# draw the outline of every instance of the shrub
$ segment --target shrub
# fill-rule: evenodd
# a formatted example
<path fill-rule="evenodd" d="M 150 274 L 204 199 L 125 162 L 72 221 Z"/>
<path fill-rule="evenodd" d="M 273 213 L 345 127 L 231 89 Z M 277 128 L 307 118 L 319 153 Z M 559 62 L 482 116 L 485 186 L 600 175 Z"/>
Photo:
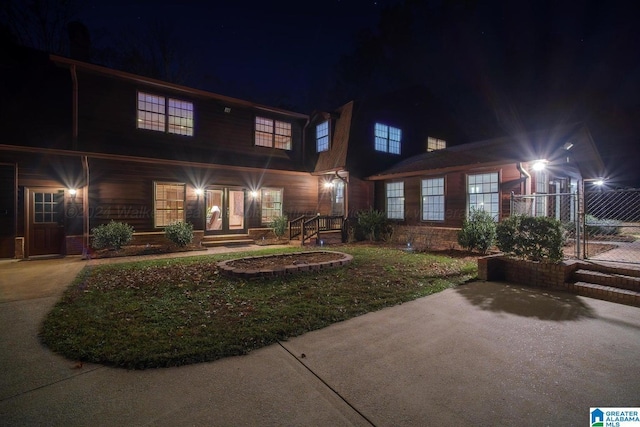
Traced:
<path fill-rule="evenodd" d="M 548 260 L 554 262 L 562 261 L 563 256 L 564 234 L 562 223 L 556 219 L 544 217 L 535 217 L 519 215 L 514 215 L 497 225 L 497 245 L 499 249 L 507 254 L 534 261 Z"/>
<path fill-rule="evenodd" d="M 177 222 L 165 227 L 165 237 L 178 246 L 183 247 L 191 243 L 193 239 L 193 225 L 190 223 L 181 222 Z"/>
<path fill-rule="evenodd" d="M 97 249 L 110 248 L 115 250 L 119 250 L 123 246 L 131 242 L 134 230 L 133 227 L 128 224 L 111 220 L 109 224 L 104 224 L 92 229 L 93 238 L 92 243 L 93 248 Z"/>
<path fill-rule="evenodd" d="M 619 235 L 620 231 L 621 221 L 609 219 L 600 219 L 592 215 L 588 214 L 585 217 L 585 227 L 587 232 L 589 236 L 608 235 Z"/>
<path fill-rule="evenodd" d="M 389 238 L 393 232 L 391 225 L 384 212 L 383 212 L 370 208 L 367 210 L 361 210 L 356 213 L 357 224 L 356 227 L 356 236 L 373 241 L 379 240 L 383 238 Z"/>
<path fill-rule="evenodd" d="M 469 218 L 464 220 L 462 228 L 458 235 L 458 242 L 464 249 L 471 250 L 477 249 L 485 255 L 494 244 L 496 237 L 496 224 L 491 214 L 483 210 L 477 210 L 472 208 Z"/>
<path fill-rule="evenodd" d="M 280 238 L 285 235 L 287 229 L 289 225 L 287 216 L 277 216 L 279 217 L 274 217 L 269 226 L 273 231 L 277 238 Z"/>

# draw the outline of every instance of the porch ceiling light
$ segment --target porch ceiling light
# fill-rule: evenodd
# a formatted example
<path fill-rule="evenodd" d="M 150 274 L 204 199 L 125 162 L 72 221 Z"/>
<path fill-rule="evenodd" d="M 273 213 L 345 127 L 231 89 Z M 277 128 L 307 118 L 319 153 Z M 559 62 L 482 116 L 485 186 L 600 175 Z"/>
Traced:
<path fill-rule="evenodd" d="M 533 163 L 533 170 L 537 171 L 541 171 L 545 169 L 548 162 L 546 161 L 548 160 L 538 160 Z"/>

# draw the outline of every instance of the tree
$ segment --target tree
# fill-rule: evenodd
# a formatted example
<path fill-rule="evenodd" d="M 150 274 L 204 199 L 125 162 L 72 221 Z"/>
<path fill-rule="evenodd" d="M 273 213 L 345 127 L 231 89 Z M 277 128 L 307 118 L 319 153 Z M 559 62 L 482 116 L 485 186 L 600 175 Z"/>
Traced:
<path fill-rule="evenodd" d="M 18 44 L 61 55 L 68 55 L 69 49 L 67 24 L 76 20 L 84 5 L 83 0 L 4 0 L 0 5 L 0 22 L 11 34 Z"/>

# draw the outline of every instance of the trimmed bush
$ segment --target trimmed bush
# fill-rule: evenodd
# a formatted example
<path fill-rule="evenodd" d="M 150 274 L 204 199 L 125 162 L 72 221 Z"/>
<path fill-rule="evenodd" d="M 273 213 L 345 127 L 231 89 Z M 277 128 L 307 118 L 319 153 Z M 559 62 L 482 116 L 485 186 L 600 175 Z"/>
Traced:
<path fill-rule="evenodd" d="M 524 259 L 535 261 L 541 261 L 546 260 L 554 262 L 559 262 L 563 259 L 564 230 L 561 222 L 552 218 L 514 215 L 498 224 L 497 229 L 497 246 L 504 253 Z"/>
<path fill-rule="evenodd" d="M 383 239 L 387 239 L 392 235 L 393 231 L 392 227 L 384 212 L 369 208 L 371 209 L 358 211 L 356 214 L 357 221 L 355 234 L 357 239 L 361 240 L 366 239 L 370 241 L 375 241 Z"/>
<path fill-rule="evenodd" d="M 269 225 L 276 237 L 280 238 L 284 236 L 289 226 L 288 216 L 279 216 L 273 218 Z"/>
<path fill-rule="evenodd" d="M 99 249 L 107 248 L 117 250 L 131 242 L 134 230 L 133 227 L 128 224 L 111 220 L 109 224 L 104 224 L 92 229 L 93 238 L 92 239 L 92 248 Z"/>
<path fill-rule="evenodd" d="M 181 222 L 177 222 L 165 227 L 165 237 L 178 246 L 183 247 L 189 244 L 193 241 L 193 225 L 190 223 Z"/>
<path fill-rule="evenodd" d="M 619 235 L 620 231 L 621 221 L 609 219 L 600 219 L 592 215 L 588 214 L 585 217 L 585 227 L 587 232 L 589 236 L 610 235 Z"/>
<path fill-rule="evenodd" d="M 478 250 L 484 254 L 494 245 L 496 237 L 496 224 L 491 214 L 483 210 L 477 210 L 472 208 L 469 218 L 464 220 L 462 228 L 458 235 L 458 243 L 464 248 L 468 250 Z"/>

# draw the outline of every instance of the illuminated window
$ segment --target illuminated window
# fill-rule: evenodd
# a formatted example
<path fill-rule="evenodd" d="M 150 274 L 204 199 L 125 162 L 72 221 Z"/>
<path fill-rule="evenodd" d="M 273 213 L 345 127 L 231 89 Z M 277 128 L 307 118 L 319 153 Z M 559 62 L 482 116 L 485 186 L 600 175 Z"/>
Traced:
<path fill-rule="evenodd" d="M 317 152 L 321 152 L 329 150 L 329 121 L 325 121 L 316 126 L 316 138 Z"/>
<path fill-rule="evenodd" d="M 422 196 L 422 221 L 444 221 L 445 217 L 444 179 L 445 178 L 435 178 L 433 179 L 426 179 L 422 180 L 421 188 Z"/>
<path fill-rule="evenodd" d="M 283 190 L 279 189 L 263 188 L 261 191 L 261 220 L 263 225 L 266 225 L 272 222 L 276 218 L 282 216 L 282 210 Z"/>
<path fill-rule="evenodd" d="M 284 122 L 262 117 L 255 117 L 255 145 L 259 146 L 270 147 L 286 150 L 291 150 L 292 132 L 291 123 Z"/>
<path fill-rule="evenodd" d="M 428 137 L 427 144 L 427 152 L 444 149 L 446 148 L 446 141 L 444 140 L 432 137 Z"/>
<path fill-rule="evenodd" d="M 155 227 L 165 227 L 171 224 L 184 221 L 185 215 L 185 184 L 173 183 L 162 183 L 156 182 L 154 190 L 154 215 Z"/>
<path fill-rule="evenodd" d="M 138 92 L 137 119 L 137 128 L 171 133 L 180 135 L 193 136 L 193 104 L 190 102 L 173 99 L 141 92 Z"/>
<path fill-rule="evenodd" d="M 395 154 L 400 154 L 401 148 L 401 139 L 402 133 L 401 129 L 378 123 L 376 123 L 374 131 L 375 137 L 375 150 Z"/>
<path fill-rule="evenodd" d="M 495 221 L 498 221 L 499 211 L 499 192 L 498 173 L 493 173 L 477 174 L 468 176 L 468 214 L 472 209 L 479 210 L 483 210 L 491 214 Z"/>
<path fill-rule="evenodd" d="M 404 182 L 394 182 L 392 183 L 386 183 L 387 218 L 391 219 L 404 219 Z"/>

